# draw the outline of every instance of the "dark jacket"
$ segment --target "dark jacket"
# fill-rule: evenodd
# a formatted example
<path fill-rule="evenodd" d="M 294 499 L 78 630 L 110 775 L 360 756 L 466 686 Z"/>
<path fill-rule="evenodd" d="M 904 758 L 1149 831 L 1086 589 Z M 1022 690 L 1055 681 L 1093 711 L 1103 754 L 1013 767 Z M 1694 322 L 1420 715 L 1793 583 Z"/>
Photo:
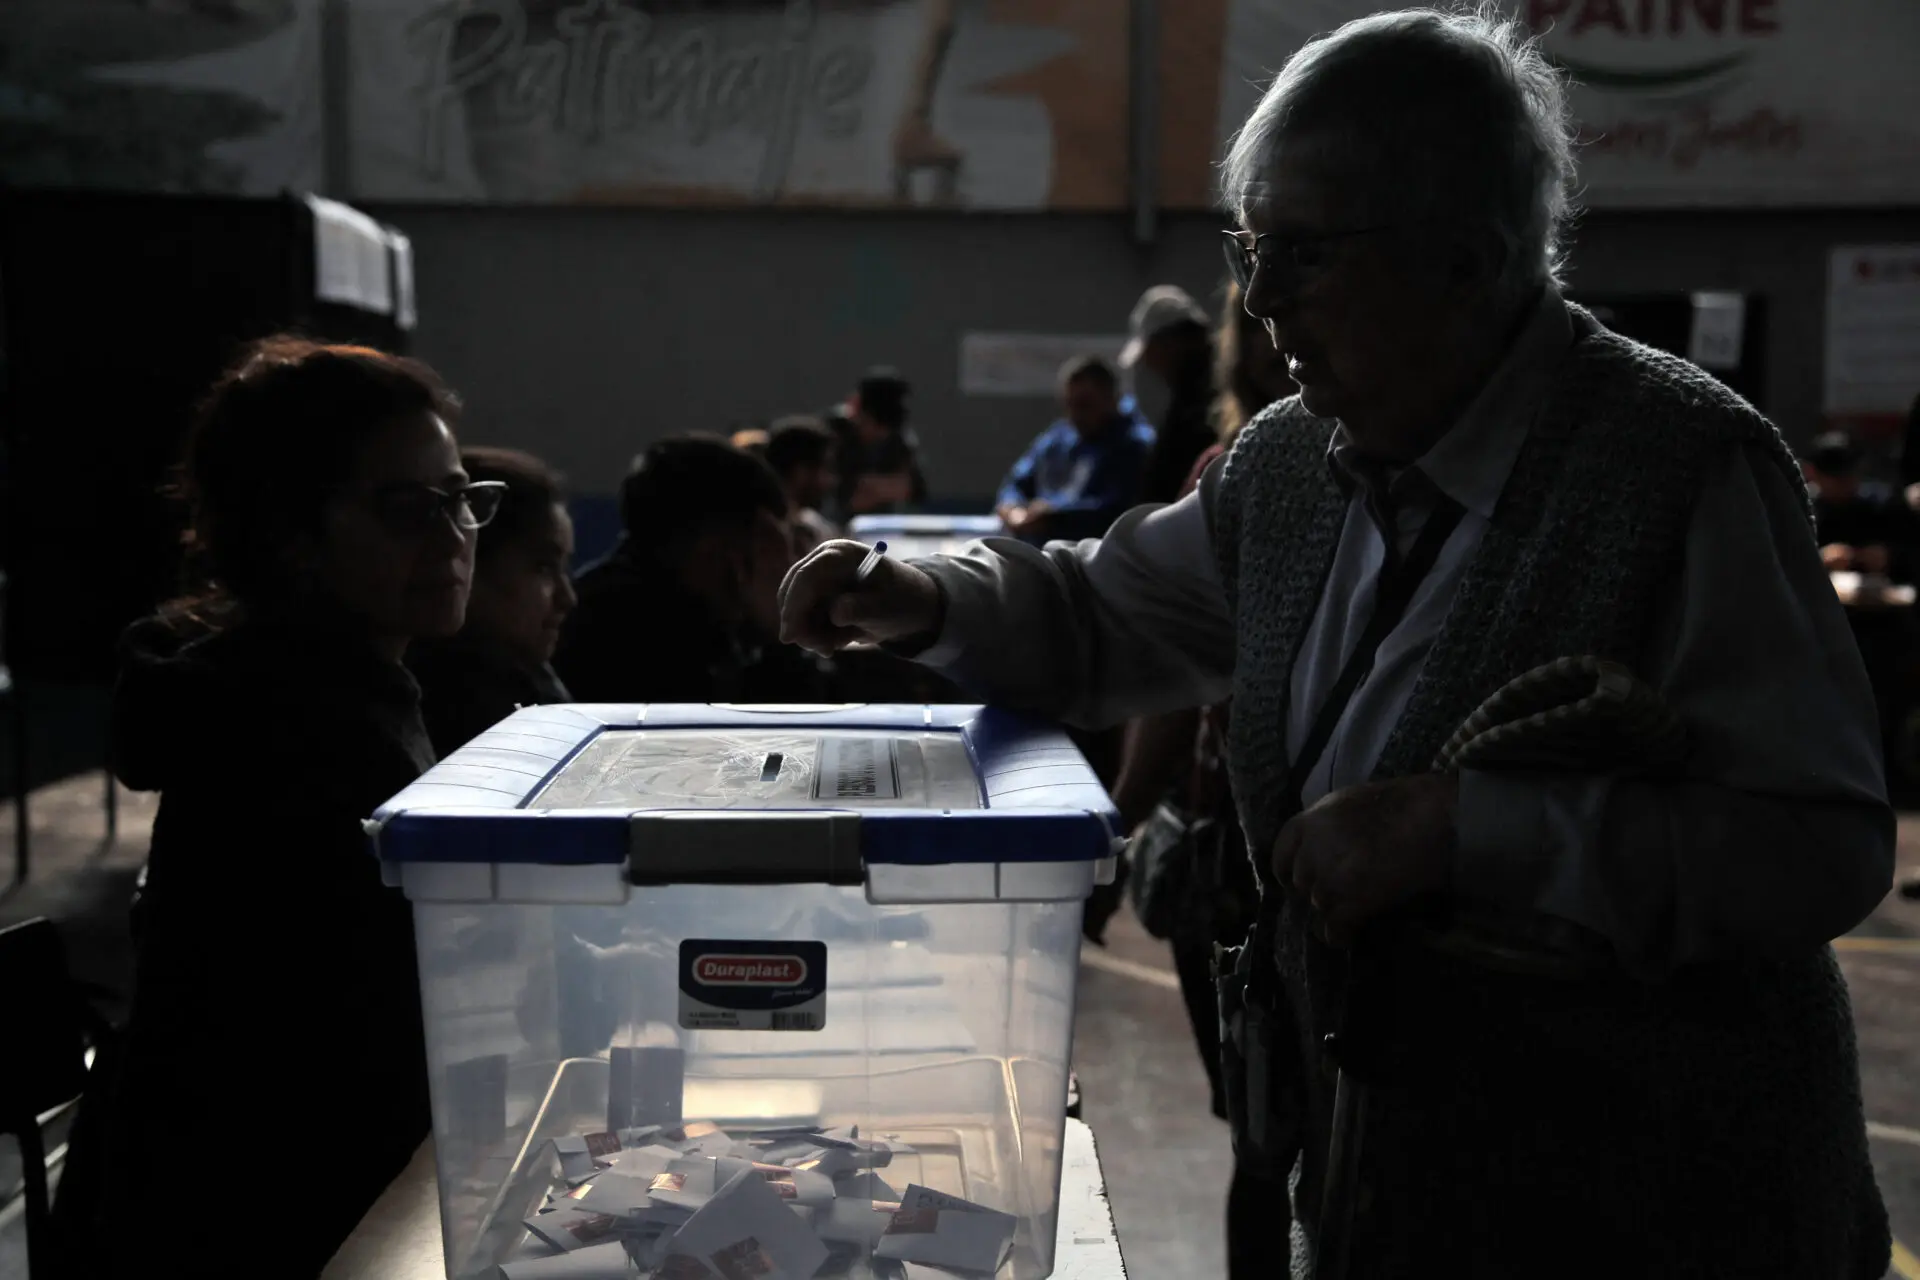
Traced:
<path fill-rule="evenodd" d="M 127 786 L 161 792 L 136 940 L 135 992 L 119 1058 L 87 1103 L 106 1119 L 91 1129 L 105 1150 L 87 1157 L 101 1176 L 86 1190 L 94 1205 L 61 1205 L 66 1223 L 95 1222 L 100 1265 L 77 1274 L 135 1274 L 151 1267 L 156 1244 L 226 1203 L 205 1265 L 287 1277 L 315 1275 L 429 1132 L 430 1114 L 410 906 L 383 884 L 360 821 L 433 763 L 414 681 L 403 668 L 308 629 L 251 624 L 185 641 L 179 631 L 150 620 L 127 633 L 114 710 L 114 766 Z M 231 1177 L 271 1180 L 270 1202 L 238 1207 L 216 1187 Z"/>
<path fill-rule="evenodd" d="M 423 717 L 436 756 L 444 758 L 522 707 L 572 702 L 571 694 L 547 662 L 531 668 L 467 631 L 447 640 L 416 642 L 408 649 L 407 666 L 421 687 Z"/>
<path fill-rule="evenodd" d="M 611 554 L 582 572 L 575 582 L 578 603 L 563 629 L 552 665 L 576 700 L 591 703 L 689 702 L 693 703 L 828 702 L 820 665 L 794 646 L 756 643 L 745 631 L 714 619 L 706 603 L 685 588 L 668 568 L 622 542 Z"/>
<path fill-rule="evenodd" d="M 1155 444 L 1146 466 L 1141 501 L 1152 503 L 1171 503 L 1178 498 L 1197 458 L 1218 440 L 1212 421 L 1213 397 L 1209 358 L 1203 355 L 1173 381 L 1171 398 L 1155 427 Z"/>
<path fill-rule="evenodd" d="M 1858 547 L 1881 545 L 1889 548 L 1889 577 L 1900 582 L 1912 582 L 1920 569 L 1920 518 L 1906 505 L 1903 495 L 1875 485 L 1863 485 L 1855 497 L 1842 503 L 1816 497 L 1814 504 L 1817 538 L 1822 546 L 1837 543 Z"/>
<path fill-rule="evenodd" d="M 894 510 L 891 506 L 868 512 L 852 512 L 851 501 L 860 478 L 868 474 L 895 475 L 904 472 L 910 476 L 909 506 L 920 506 L 928 500 L 928 487 L 920 462 L 920 448 L 917 436 L 910 427 L 901 426 L 876 443 L 870 443 L 862 437 L 857 426 L 840 412 L 830 411 L 826 419 L 837 440 L 836 454 L 840 483 L 833 514 L 837 521 L 843 524 L 857 514 L 878 514 Z"/>

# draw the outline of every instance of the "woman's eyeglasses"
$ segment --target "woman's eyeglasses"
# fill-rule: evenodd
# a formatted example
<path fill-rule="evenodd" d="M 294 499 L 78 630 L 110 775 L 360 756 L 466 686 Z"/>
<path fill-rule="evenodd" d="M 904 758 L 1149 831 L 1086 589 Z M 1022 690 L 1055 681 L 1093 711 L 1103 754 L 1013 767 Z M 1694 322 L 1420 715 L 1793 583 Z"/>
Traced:
<path fill-rule="evenodd" d="M 505 482 L 481 480 L 448 490 L 422 484 L 405 484 L 390 486 L 374 493 L 371 506 L 376 519 L 391 532 L 403 536 L 421 536 L 431 532 L 441 518 L 447 518 L 461 531 L 476 530 L 487 525 L 497 514 L 508 487 Z"/>
<path fill-rule="evenodd" d="M 1404 224 L 1382 224 L 1312 236 L 1283 236 L 1272 232 L 1255 234 L 1247 231 L 1223 231 L 1223 253 L 1230 275 L 1245 294 L 1257 267 L 1275 268 L 1284 267 L 1298 273 L 1310 273 L 1324 269 L 1332 261 L 1332 244 L 1346 239 L 1395 229 Z"/>

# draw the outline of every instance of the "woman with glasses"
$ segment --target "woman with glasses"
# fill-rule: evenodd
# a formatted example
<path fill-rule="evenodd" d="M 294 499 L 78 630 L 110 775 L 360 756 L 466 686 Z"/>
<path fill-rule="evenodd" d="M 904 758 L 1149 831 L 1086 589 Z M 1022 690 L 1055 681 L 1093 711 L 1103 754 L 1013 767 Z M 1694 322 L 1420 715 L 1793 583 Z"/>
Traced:
<path fill-rule="evenodd" d="M 71 1274 L 133 1274 L 179 1248 L 195 1268 L 280 1276 L 314 1276 L 429 1131 L 429 1111 L 410 911 L 368 852 L 360 822 L 434 762 L 416 684 L 401 662 L 411 643 L 458 632 L 467 609 L 477 531 L 498 508 L 504 484 L 470 480 L 451 430 L 458 402 L 426 366 L 371 350 L 276 337 L 258 344 L 212 388 L 189 440 L 183 478 L 196 592 L 129 632 L 115 707 L 115 768 L 128 786 L 162 793 L 136 929 L 136 986 L 118 1062 L 90 1095 L 71 1185 L 63 1185 L 61 1216 L 99 1254 Z M 212 1214 L 221 1225 L 211 1234 L 193 1229 Z"/>
<path fill-rule="evenodd" d="M 503 485 L 498 510 L 479 538 L 466 623 L 455 637 L 420 641 L 410 649 L 406 663 L 421 685 L 425 723 L 437 755 L 443 758 L 522 706 L 567 702 L 571 698 L 550 664 L 563 624 L 577 602 L 569 570 L 574 544 L 572 520 L 562 499 L 560 478 L 537 457 L 511 449 L 475 447 L 462 452 L 462 465 L 474 482 Z"/>

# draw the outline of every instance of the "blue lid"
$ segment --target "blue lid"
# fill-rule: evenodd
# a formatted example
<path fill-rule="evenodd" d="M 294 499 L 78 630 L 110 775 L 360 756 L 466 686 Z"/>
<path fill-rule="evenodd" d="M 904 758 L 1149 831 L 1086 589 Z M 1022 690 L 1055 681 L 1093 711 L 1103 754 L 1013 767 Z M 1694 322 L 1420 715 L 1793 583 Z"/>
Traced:
<path fill-rule="evenodd" d="M 858 538 L 887 537 L 901 535 L 940 537 L 980 538 L 1000 535 L 1004 530 L 1001 520 L 994 514 L 971 515 L 876 514 L 855 516 L 849 524 L 849 533 Z"/>
<path fill-rule="evenodd" d="M 692 838 L 710 826 L 709 857 L 724 860 L 738 844 L 741 820 L 750 819 L 758 855 L 788 827 L 798 834 L 826 819 L 857 837 L 859 863 L 921 864 L 1092 861 L 1112 855 L 1118 818 L 1103 788 L 1072 742 L 1057 728 L 1014 713 L 980 707 L 899 705 L 799 707 L 646 704 L 548 706 L 520 710 L 436 766 L 376 811 L 372 825 L 377 853 L 385 861 L 573 865 L 627 863 L 637 855 L 636 824 L 666 817 Z"/>

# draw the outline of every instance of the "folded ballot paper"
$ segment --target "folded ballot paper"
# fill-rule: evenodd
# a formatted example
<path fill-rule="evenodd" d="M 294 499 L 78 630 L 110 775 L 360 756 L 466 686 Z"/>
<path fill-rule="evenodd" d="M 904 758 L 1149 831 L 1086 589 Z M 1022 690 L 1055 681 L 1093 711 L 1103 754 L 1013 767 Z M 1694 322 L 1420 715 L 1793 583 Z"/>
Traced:
<path fill-rule="evenodd" d="M 863 1137 L 857 1128 L 786 1127 L 734 1135 L 708 1122 L 667 1127 L 643 1126 L 553 1140 L 558 1176 L 542 1210 L 524 1221 L 536 1249 L 556 1249 L 556 1255 L 505 1264 L 503 1280 L 591 1280 L 632 1274 L 666 1280 L 943 1280 L 992 1275 L 1006 1262 L 1015 1232 L 1015 1217 L 913 1183 L 903 1194 L 877 1172 L 916 1151 L 896 1139 Z"/>
<path fill-rule="evenodd" d="M 623 1244 L 615 1241 L 549 1257 L 506 1263 L 500 1267 L 501 1280 L 627 1280 L 634 1272 L 628 1252 Z"/>
<path fill-rule="evenodd" d="M 901 1205 L 873 1249 L 874 1257 L 989 1275 L 997 1271 L 1010 1251 L 1017 1223 L 1016 1217 L 917 1185 L 910 1185 L 902 1198 Z"/>
<path fill-rule="evenodd" d="M 828 1258 L 828 1249 L 768 1183 L 749 1168 L 724 1185 L 673 1236 L 655 1276 L 665 1280 L 811 1280 Z"/>

